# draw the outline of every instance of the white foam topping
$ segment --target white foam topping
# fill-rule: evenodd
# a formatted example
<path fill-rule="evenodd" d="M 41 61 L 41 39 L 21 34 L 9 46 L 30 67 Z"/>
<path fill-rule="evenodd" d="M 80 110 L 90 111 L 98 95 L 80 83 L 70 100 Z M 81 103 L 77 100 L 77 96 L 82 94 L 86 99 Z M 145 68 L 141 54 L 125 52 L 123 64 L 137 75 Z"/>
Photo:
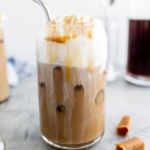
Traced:
<path fill-rule="evenodd" d="M 53 41 L 48 41 L 44 39 L 49 36 L 50 36 L 53 31 L 52 29 L 50 34 L 48 26 L 42 25 L 38 33 L 37 44 L 38 60 L 46 63 L 50 63 L 58 65 L 67 65 L 66 62 L 66 57 L 68 54 L 68 50 L 70 59 L 75 59 L 74 63 L 71 63 L 72 67 L 82 67 L 87 68 L 90 64 L 88 63 L 92 63 L 89 59 L 93 59 L 93 65 L 95 67 L 100 65 L 106 63 L 107 59 L 107 39 L 106 34 L 103 27 L 103 23 L 99 20 L 95 18 L 94 18 L 92 23 L 89 24 L 93 24 L 92 31 L 92 38 L 87 38 L 87 34 L 79 34 L 74 38 L 70 39 L 65 43 L 61 43 Z M 78 15 L 80 14 L 76 15 L 76 18 L 71 18 L 70 22 L 68 23 L 66 22 L 65 17 L 67 16 L 62 16 L 58 18 L 55 19 L 55 24 L 58 32 L 62 37 L 68 35 L 68 33 L 64 32 L 61 26 L 62 25 L 66 25 L 70 24 L 71 25 L 78 23 L 86 24 L 87 22 L 87 27 L 91 17 L 87 15 Z M 50 46 L 51 48 L 51 52 L 49 51 L 50 55 L 52 55 L 52 57 L 47 57 L 47 53 Z M 50 44 L 49 46 L 47 45 Z M 78 50 L 78 55 L 77 53 Z M 49 59 L 54 59 L 52 60 Z"/>

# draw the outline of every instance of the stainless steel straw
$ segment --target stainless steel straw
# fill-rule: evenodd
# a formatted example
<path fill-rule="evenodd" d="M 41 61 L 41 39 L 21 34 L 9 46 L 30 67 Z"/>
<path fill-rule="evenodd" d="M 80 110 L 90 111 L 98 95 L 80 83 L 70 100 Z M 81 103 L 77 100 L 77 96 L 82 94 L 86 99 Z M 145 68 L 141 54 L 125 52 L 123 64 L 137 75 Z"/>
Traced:
<path fill-rule="evenodd" d="M 48 22 L 51 22 L 52 20 L 52 16 L 48 8 L 44 3 L 42 0 L 31 0 L 37 3 L 44 9 L 47 19 Z"/>

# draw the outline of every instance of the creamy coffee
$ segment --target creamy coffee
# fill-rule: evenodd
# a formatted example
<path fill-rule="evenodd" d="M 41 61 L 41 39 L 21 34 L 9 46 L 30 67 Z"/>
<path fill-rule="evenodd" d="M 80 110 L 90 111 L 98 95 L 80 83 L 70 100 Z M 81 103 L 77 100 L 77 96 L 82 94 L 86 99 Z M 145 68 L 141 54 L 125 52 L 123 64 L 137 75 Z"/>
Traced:
<path fill-rule="evenodd" d="M 85 144 L 83 143 L 91 142 L 103 135 L 105 122 L 105 98 L 106 76 L 107 50 L 107 42 L 105 33 L 101 22 L 97 19 L 82 15 L 74 15 L 70 16 L 65 16 L 59 17 L 50 23 L 42 26 L 38 34 L 37 43 L 37 54 L 38 76 L 39 101 L 40 117 L 40 123 L 42 135 L 43 137 L 49 144 L 54 143 L 68 145 Z"/>
<path fill-rule="evenodd" d="M 2 24 L 3 18 L 3 17 L 0 13 L 0 102 L 1 102 L 5 100 L 9 97 L 9 87 L 7 79 L 6 63 L 5 50 L 4 35 Z"/>
<path fill-rule="evenodd" d="M 91 141 L 95 139 L 99 136 L 103 134 L 104 130 L 105 106 L 105 86 L 106 72 L 104 71 L 100 74 L 99 74 L 101 66 L 95 68 L 92 74 L 88 72 L 86 68 L 82 69 L 73 67 L 71 69 L 71 73 L 72 81 L 68 82 L 65 79 L 65 75 L 66 71 L 64 66 L 56 66 L 49 64 L 38 62 L 39 86 L 39 100 L 40 110 L 41 128 L 42 134 L 50 140 L 54 142 L 65 144 L 78 144 L 85 143 Z"/>

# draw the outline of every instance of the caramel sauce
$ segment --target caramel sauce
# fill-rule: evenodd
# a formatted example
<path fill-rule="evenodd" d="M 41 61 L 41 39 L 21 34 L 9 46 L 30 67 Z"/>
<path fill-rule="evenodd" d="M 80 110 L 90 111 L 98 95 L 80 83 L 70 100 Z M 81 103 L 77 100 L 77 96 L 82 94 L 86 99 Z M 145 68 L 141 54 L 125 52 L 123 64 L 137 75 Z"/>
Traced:
<path fill-rule="evenodd" d="M 70 56 L 69 49 L 69 42 L 67 42 L 67 51 L 65 61 L 65 67 L 66 65 L 65 70 L 65 78 L 66 82 L 71 82 L 71 72 L 72 60 Z"/>
<path fill-rule="evenodd" d="M 94 38 L 93 37 L 93 36 L 91 29 L 88 33 L 89 40 L 90 39 Z"/>
<path fill-rule="evenodd" d="M 45 39 L 47 42 L 47 52 L 46 57 L 47 57 L 50 64 L 52 64 L 59 58 L 57 50 L 57 44 L 65 44 L 66 46 L 66 50 L 65 62 L 65 79 L 67 82 L 71 82 L 72 78 L 71 71 L 71 67 L 75 65 L 77 65 L 77 67 L 82 68 L 83 66 L 82 58 L 80 50 L 81 44 L 81 40 L 80 36 L 84 36 L 88 39 L 90 39 L 89 48 L 88 65 L 87 70 L 91 73 L 93 73 L 94 67 L 94 63 L 92 47 L 92 41 L 94 32 L 93 30 L 94 24 L 91 22 L 94 22 L 94 18 L 90 18 L 88 22 L 85 24 L 83 22 L 83 16 L 81 16 L 79 20 L 79 18 L 77 18 L 77 15 L 74 15 L 70 16 L 66 16 L 64 19 L 64 25 L 58 27 L 56 22 L 59 17 L 57 18 L 48 25 L 48 23 L 46 26 L 48 29 L 47 37 Z M 73 50 L 72 49 L 69 45 L 69 42 L 72 38 L 73 40 Z M 73 56 L 70 56 L 70 51 L 74 51 L 73 52 Z M 61 28 L 59 29 L 63 31 L 60 34 L 58 28 Z M 86 45 L 86 42 L 83 42 L 83 45 Z M 86 24 L 88 23 L 90 23 L 90 24 Z M 63 32 L 63 37 L 62 35 Z M 51 25 L 52 23 L 52 27 Z"/>
<path fill-rule="evenodd" d="M 79 37 L 77 43 L 78 45 L 76 46 L 78 46 L 76 50 L 76 56 L 78 59 L 77 63 L 78 61 L 78 67 L 82 68 L 82 59 L 80 51 L 80 47 L 81 39 Z"/>
<path fill-rule="evenodd" d="M 47 48 L 48 48 L 46 56 L 49 58 L 49 62 L 51 65 L 54 61 L 54 57 L 52 47 L 52 42 L 48 42 L 47 44 Z"/>
<path fill-rule="evenodd" d="M 52 24 L 56 24 L 54 19 L 51 23 Z"/>
<path fill-rule="evenodd" d="M 65 44 L 67 40 L 68 42 L 70 39 L 74 39 L 78 36 L 74 35 L 73 36 L 69 37 L 71 36 L 60 36 L 56 37 L 58 36 L 54 37 L 49 37 L 45 38 L 45 40 L 54 42 L 62 44 Z"/>
<path fill-rule="evenodd" d="M 66 16 L 65 19 L 66 24 L 67 23 L 71 23 L 72 17 L 73 16 Z"/>
<path fill-rule="evenodd" d="M 82 15 L 80 19 L 81 23 L 82 25 L 83 23 L 83 17 Z"/>
<path fill-rule="evenodd" d="M 75 23 L 80 20 L 78 19 L 76 14 L 73 15 L 69 16 L 66 16 L 65 19 L 65 23 L 70 24 L 68 23 L 72 23 L 70 22 L 74 19 L 74 22 L 73 23 Z M 80 17 L 83 18 L 83 17 L 84 16 Z"/>
<path fill-rule="evenodd" d="M 89 53 L 88 66 L 88 70 L 91 74 L 94 70 L 94 60 L 92 50 L 92 42 L 90 40 L 89 47 Z"/>
<path fill-rule="evenodd" d="M 58 52 L 57 44 L 55 42 L 56 48 L 55 60 L 59 59 Z"/>
<path fill-rule="evenodd" d="M 94 20 L 94 18 L 90 18 L 89 22 L 93 22 Z"/>
<path fill-rule="evenodd" d="M 74 23 L 76 23 L 78 21 L 77 16 L 78 15 L 74 15 Z"/>

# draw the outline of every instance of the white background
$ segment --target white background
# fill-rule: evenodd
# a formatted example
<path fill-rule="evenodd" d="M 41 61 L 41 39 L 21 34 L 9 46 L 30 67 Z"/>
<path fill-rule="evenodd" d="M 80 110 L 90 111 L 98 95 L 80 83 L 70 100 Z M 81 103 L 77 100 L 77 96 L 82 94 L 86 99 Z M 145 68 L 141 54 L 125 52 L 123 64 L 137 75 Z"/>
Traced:
<path fill-rule="evenodd" d="M 0 12 L 7 14 L 8 18 L 8 20 L 5 24 L 6 50 L 7 57 L 12 56 L 20 60 L 24 60 L 28 62 L 30 66 L 36 67 L 36 37 L 40 23 L 41 21 L 45 21 L 45 15 L 42 9 L 35 3 L 31 0 L 0 0 Z M 99 0 L 44 0 L 44 1 L 48 6 L 53 14 L 56 16 L 64 14 L 68 14 L 79 13 L 88 14 L 92 16 L 98 16 L 102 13 L 102 9 L 100 6 Z M 128 7 L 127 0 L 116 0 L 114 4 L 111 9 L 111 15 L 116 17 L 120 26 L 119 28 L 119 32 L 117 36 L 117 60 L 119 64 L 119 65 L 124 66 L 126 65 L 127 43 L 127 37 L 128 33 L 127 26 L 128 24 L 127 19 Z"/>

